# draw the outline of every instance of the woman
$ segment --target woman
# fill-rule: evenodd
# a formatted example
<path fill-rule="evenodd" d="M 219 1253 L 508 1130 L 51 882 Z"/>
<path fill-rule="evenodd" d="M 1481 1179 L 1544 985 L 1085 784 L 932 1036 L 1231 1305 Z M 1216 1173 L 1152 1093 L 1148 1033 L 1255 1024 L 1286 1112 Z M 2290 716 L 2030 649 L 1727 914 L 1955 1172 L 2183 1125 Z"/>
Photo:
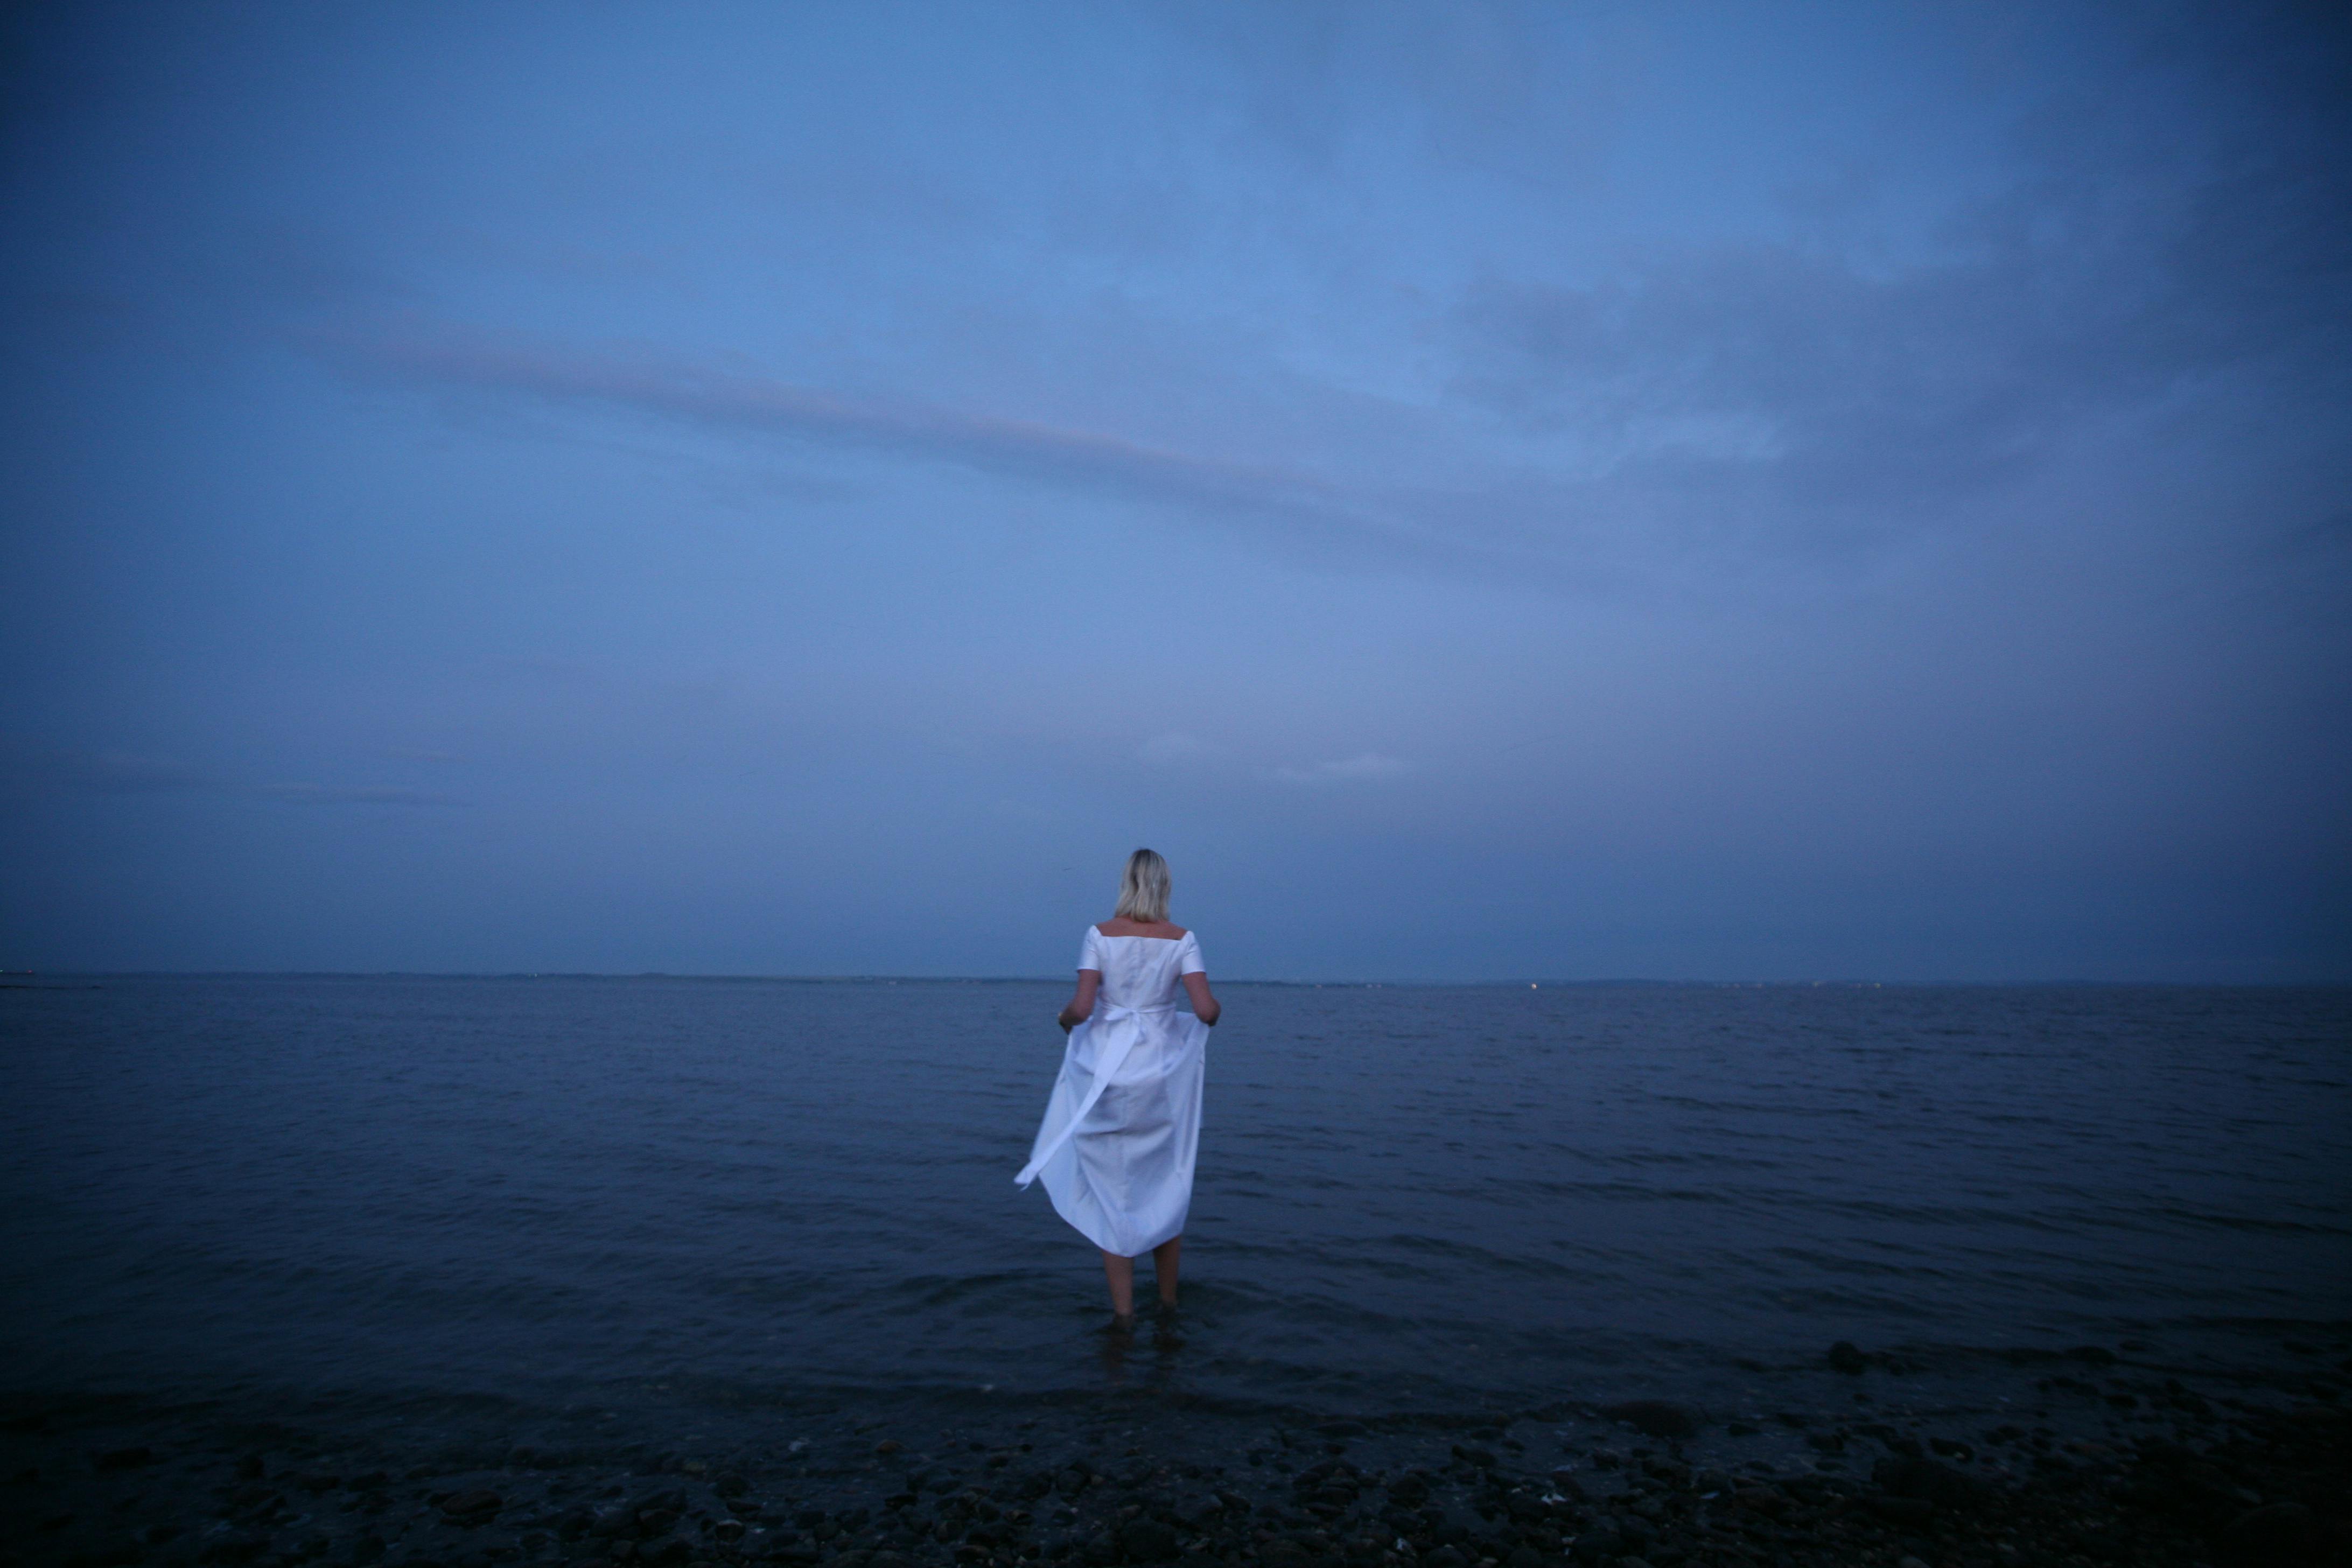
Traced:
<path fill-rule="evenodd" d="M 1132 1330 L 1134 1259 L 1151 1252 L 1163 1310 L 1175 1308 L 1181 1238 L 1189 1206 L 1197 1149 L 1207 1031 L 1220 1016 L 1193 935 L 1166 919 L 1171 880 L 1164 858 L 1147 847 L 1129 856 L 1114 918 L 1088 930 L 1083 941 L 1076 994 L 1057 1019 L 1068 1037 L 1064 1062 L 1028 1163 L 1015 1180 L 1024 1188 L 1041 1175 L 1057 1213 L 1100 1248 L 1114 1310 L 1113 1331 Z M 1192 1002 L 1192 1015 L 1178 1013 L 1173 1003 L 1180 984 Z"/>

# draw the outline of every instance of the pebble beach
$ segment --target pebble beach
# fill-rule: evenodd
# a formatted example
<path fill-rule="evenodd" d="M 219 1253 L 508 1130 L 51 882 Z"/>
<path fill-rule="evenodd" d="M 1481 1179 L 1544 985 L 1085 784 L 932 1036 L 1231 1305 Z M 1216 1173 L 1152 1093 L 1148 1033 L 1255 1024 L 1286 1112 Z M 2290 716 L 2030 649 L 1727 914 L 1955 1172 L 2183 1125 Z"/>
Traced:
<path fill-rule="evenodd" d="M 1303 1568 L 1541 1568 L 1873 1563 L 1902 1568 L 1990 1565 L 2327 1563 L 2352 1561 L 2352 1420 L 2340 1392 L 2352 1379 L 2352 1335 L 2284 1341 L 2279 1363 L 2261 1374 L 2179 1376 L 2131 1349 L 2086 1346 L 1956 1372 L 1842 1342 L 1822 1355 L 1806 1407 L 1739 1412 L 1673 1398 L 1335 1420 L 1243 1408 L 1143 1384 L 1045 1402 L 935 1394 L 704 1409 L 692 1430 L 651 1440 L 623 1413 L 585 1408 L 538 1415 L 444 1405 L 359 1413 L 328 1403 L 278 1412 L 16 1398 L 0 1426 L 6 1491 L 0 1563 L 84 1568 L 232 1568 L 786 1565 L 790 1568 L 1100 1568 L 1151 1563 Z M 1107 1363 L 1181 1354 L 1181 1328 L 1164 1323 L 1104 1347 Z"/>

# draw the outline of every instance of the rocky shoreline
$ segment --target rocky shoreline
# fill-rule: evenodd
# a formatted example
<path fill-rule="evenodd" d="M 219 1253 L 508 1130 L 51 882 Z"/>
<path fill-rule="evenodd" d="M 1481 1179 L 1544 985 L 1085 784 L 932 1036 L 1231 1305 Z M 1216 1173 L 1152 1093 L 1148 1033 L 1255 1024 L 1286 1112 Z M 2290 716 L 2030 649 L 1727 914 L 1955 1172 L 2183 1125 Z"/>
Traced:
<path fill-rule="evenodd" d="M 1692 1568 L 1754 1564 L 2021 1565 L 2352 1563 L 2352 1422 L 2331 1380 L 2352 1369 L 2337 1345 L 2315 1376 L 2243 1396 L 2205 1393 L 2095 1348 L 2017 1381 L 2018 1394 L 1969 1409 L 1906 1397 L 1900 1362 L 1840 1345 L 1826 1364 L 1853 1385 L 1846 1402 L 1727 1417 L 1670 1400 L 1335 1420 L 1218 1406 L 1162 1387 L 1041 1401 L 843 1396 L 726 1412 L 672 1439 L 647 1441 L 623 1412 L 579 1407 L 516 1436 L 497 1411 L 320 1412 L 270 1419 L 217 1405 L 16 1398 L 0 1414 L 0 1567 L 498 1568 L 544 1563 L 616 1568 L 1100 1568 L 1152 1563 L 1297 1568 Z"/>

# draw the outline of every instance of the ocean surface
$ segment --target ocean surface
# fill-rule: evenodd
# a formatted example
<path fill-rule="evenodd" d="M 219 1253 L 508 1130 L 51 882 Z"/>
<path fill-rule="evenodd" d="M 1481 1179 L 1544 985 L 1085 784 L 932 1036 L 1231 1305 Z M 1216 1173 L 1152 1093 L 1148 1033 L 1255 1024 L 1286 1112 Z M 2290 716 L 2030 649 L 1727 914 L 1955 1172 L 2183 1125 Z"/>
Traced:
<path fill-rule="evenodd" d="M 2127 1341 L 2186 1364 L 2255 1353 L 2282 1331 L 2352 1314 L 2352 991 L 1795 986 L 1363 987 L 1223 984 L 1185 1271 L 1187 1332 L 1141 1371 L 1106 1363 L 1099 1261 L 1037 1191 L 1013 1186 L 1060 1058 L 1063 984 L 563 978 L 43 978 L 0 993 L 0 1390 L 199 1399 L 486 1397 L 526 1405 L 750 1404 L 833 1392 L 1068 1396 L 1139 1374 L 1215 1401 L 1345 1413 L 1687 1391 L 1815 1366 L 1832 1340 L 1944 1359 Z"/>

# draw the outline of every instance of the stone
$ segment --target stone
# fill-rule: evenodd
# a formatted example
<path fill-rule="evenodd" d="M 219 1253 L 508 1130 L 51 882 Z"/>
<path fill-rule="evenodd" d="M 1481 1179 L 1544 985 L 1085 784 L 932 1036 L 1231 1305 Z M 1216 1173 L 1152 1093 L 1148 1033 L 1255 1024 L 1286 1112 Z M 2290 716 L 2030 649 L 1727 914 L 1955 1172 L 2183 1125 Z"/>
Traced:
<path fill-rule="evenodd" d="M 102 1472 L 145 1466 L 156 1462 L 156 1457 L 150 1447 L 141 1445 L 91 1455 L 94 1467 Z"/>
<path fill-rule="evenodd" d="M 1697 1413 L 1688 1406 L 1661 1400 L 1634 1400 L 1601 1407 L 1601 1414 L 1612 1419 L 1624 1422 L 1649 1436 L 1663 1438 L 1682 1438 L 1696 1436 L 1699 1426 Z"/>
<path fill-rule="evenodd" d="M 1504 1561 L 1506 1568 L 1544 1568 L 1545 1559 L 1543 1555 L 1529 1546 L 1522 1545 L 1511 1550 Z"/>
<path fill-rule="evenodd" d="M 1626 1554 L 1627 1544 L 1623 1537 L 1613 1529 L 1603 1526 L 1580 1534 L 1570 1544 L 1570 1551 L 1577 1563 L 1588 1564 L 1601 1563 Z"/>
<path fill-rule="evenodd" d="M 485 1523 L 504 1507 L 503 1500 L 499 1494 L 483 1489 L 474 1489 L 453 1494 L 441 1504 L 441 1512 L 453 1521 L 472 1524 Z"/>
<path fill-rule="evenodd" d="M 2291 1501 L 2280 1501 L 2259 1507 L 2237 1517 L 2222 1532 L 2222 1542 L 2231 1552 L 2247 1560 L 2292 1558 L 2306 1550 L 2315 1533 L 2313 1511 L 2305 1505 Z"/>
<path fill-rule="evenodd" d="M 1832 1370 L 1848 1374 L 1858 1374 L 1867 1370 L 1871 1360 L 1853 1342 L 1840 1341 L 1831 1346 L 1826 1355 L 1827 1363 Z"/>
<path fill-rule="evenodd" d="M 1934 1505 L 1924 1499 L 1888 1494 L 1877 1494 L 1865 1499 L 1866 1505 L 1880 1517 L 1898 1525 L 1916 1526 L 1925 1525 L 1934 1515 Z"/>
<path fill-rule="evenodd" d="M 1965 1508 L 1978 1500 L 1981 1484 L 1964 1473 L 1936 1460 L 1905 1457 L 1891 1457 L 1878 1461 L 1873 1470 L 1873 1480 L 1886 1492 L 1900 1497 L 1923 1500 L 1937 1507 Z"/>
<path fill-rule="evenodd" d="M 1119 1531 L 1119 1543 L 1129 1559 L 1139 1562 L 1160 1562 L 1171 1559 L 1177 1554 L 1177 1537 L 1174 1530 L 1161 1521 L 1146 1517 L 1130 1521 Z"/>

